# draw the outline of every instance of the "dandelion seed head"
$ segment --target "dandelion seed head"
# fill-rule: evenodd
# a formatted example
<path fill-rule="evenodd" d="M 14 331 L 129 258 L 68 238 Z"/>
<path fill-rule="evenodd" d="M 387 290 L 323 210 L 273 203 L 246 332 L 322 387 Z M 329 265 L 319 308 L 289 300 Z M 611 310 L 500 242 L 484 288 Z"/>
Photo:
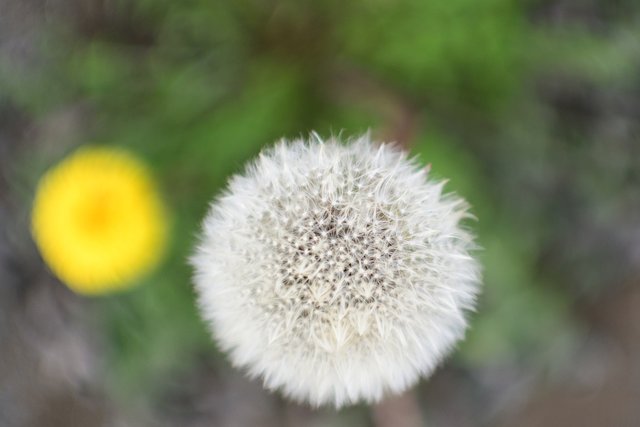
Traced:
<path fill-rule="evenodd" d="M 479 266 L 471 254 L 474 238 L 459 222 L 468 215 L 465 200 L 442 192 L 443 183 L 428 179 L 426 171 L 397 147 L 373 144 L 367 135 L 344 144 L 336 140 L 321 141 L 314 135 L 314 141 L 284 141 L 265 151 L 240 175 L 233 176 L 226 192 L 214 202 L 203 224 L 203 237 L 192 259 L 201 309 L 221 347 L 229 352 L 232 363 L 263 379 L 268 389 L 278 389 L 294 399 L 315 405 L 332 404 L 338 407 L 351 403 L 379 401 L 386 393 L 399 393 L 424 376 L 428 376 L 464 334 L 467 325 L 465 312 L 473 307 L 480 281 Z"/>

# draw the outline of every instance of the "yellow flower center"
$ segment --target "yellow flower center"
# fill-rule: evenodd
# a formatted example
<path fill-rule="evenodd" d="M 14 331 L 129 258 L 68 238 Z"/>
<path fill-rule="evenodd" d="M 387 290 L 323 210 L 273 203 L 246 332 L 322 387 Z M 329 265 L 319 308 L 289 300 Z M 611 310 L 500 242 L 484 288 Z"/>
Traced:
<path fill-rule="evenodd" d="M 90 199 L 84 209 L 80 209 L 78 221 L 81 226 L 87 234 L 98 236 L 109 232 L 108 228 L 112 224 L 113 208 L 108 191 L 101 191 L 94 195 L 90 196 Z"/>

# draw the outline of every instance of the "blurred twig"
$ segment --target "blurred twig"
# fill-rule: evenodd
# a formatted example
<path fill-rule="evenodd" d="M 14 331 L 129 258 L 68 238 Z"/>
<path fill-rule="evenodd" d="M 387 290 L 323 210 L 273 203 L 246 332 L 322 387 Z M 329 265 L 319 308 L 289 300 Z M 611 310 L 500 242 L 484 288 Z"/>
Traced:
<path fill-rule="evenodd" d="M 381 140 L 394 142 L 406 149 L 408 149 L 413 141 L 419 127 L 418 112 L 416 106 L 405 96 L 390 86 L 368 74 L 365 70 L 353 68 L 337 69 L 332 75 L 329 82 L 330 91 L 336 102 L 360 105 L 380 116 L 384 124 L 379 136 Z"/>

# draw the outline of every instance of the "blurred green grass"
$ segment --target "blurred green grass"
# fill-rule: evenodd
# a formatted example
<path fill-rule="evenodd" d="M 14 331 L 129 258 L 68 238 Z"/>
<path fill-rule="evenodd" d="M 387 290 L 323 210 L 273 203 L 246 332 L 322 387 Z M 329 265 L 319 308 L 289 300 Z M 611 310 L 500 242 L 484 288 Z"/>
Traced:
<path fill-rule="evenodd" d="M 123 399 L 156 395 L 164 383 L 203 356 L 221 359 L 197 314 L 187 261 L 209 201 L 221 192 L 229 176 L 242 170 L 242 165 L 266 145 L 282 137 L 306 136 L 311 130 L 355 136 L 369 129 L 381 133 L 390 127 L 386 109 L 400 98 L 418 116 L 410 144 L 422 163 L 431 163 L 433 176 L 450 179 L 447 189 L 468 198 L 479 221 L 467 225 L 477 231 L 485 279 L 485 290 L 467 342 L 463 344 L 457 364 L 481 364 L 489 360 L 523 357 L 549 345 L 548 330 L 571 330 L 568 296 L 537 274 L 533 256 L 540 248 L 541 229 L 524 229 L 516 208 L 510 211 L 497 172 L 505 160 L 491 158 L 493 150 L 526 163 L 533 153 L 508 140 L 521 125 L 530 140 L 551 145 L 547 120 L 531 94 L 533 74 L 551 71 L 578 75 L 590 82 L 620 82 L 635 69 L 628 53 L 637 50 L 635 27 L 600 37 L 578 29 L 559 34 L 534 28 L 527 19 L 525 5 L 511 0 L 366 1 L 317 3 L 309 1 L 139 1 L 128 4 L 120 2 L 88 32 L 63 20 L 51 22 L 41 47 L 45 65 L 24 75 L 3 73 L 3 93 L 28 113 L 40 118 L 65 105 L 81 104 L 89 111 L 85 142 L 123 146 L 137 153 L 152 166 L 173 217 L 172 245 L 164 265 L 135 290 L 93 302 L 107 343 L 107 368 L 112 391 Z M 383 89 L 382 94 L 360 100 L 358 89 L 346 94 L 335 93 L 341 70 Z M 42 161 L 52 164 L 63 154 L 59 152 Z"/>

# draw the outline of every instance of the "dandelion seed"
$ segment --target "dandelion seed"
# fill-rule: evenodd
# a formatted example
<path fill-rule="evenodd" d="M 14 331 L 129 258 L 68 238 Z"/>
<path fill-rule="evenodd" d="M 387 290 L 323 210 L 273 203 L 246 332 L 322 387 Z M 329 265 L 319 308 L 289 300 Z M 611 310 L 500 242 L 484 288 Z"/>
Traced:
<path fill-rule="evenodd" d="M 283 141 L 262 153 L 243 173 L 232 178 L 227 191 L 213 203 L 204 223 L 204 233 L 192 261 L 201 310 L 221 347 L 228 352 L 233 363 L 264 379 L 265 386 L 314 405 L 332 404 L 337 407 L 362 401 L 374 403 L 389 393 L 400 393 L 422 377 L 428 376 L 463 336 L 467 325 L 464 312 L 473 308 L 480 282 L 479 265 L 469 253 L 474 248 L 473 237 L 458 221 L 468 215 L 466 203 L 459 197 L 440 192 L 440 183 L 426 178 L 426 171 L 395 147 L 373 144 L 366 135 L 345 145 L 336 140 L 322 142 L 316 134 L 311 141 Z M 271 246 L 257 236 L 256 230 L 278 244 Z"/>

